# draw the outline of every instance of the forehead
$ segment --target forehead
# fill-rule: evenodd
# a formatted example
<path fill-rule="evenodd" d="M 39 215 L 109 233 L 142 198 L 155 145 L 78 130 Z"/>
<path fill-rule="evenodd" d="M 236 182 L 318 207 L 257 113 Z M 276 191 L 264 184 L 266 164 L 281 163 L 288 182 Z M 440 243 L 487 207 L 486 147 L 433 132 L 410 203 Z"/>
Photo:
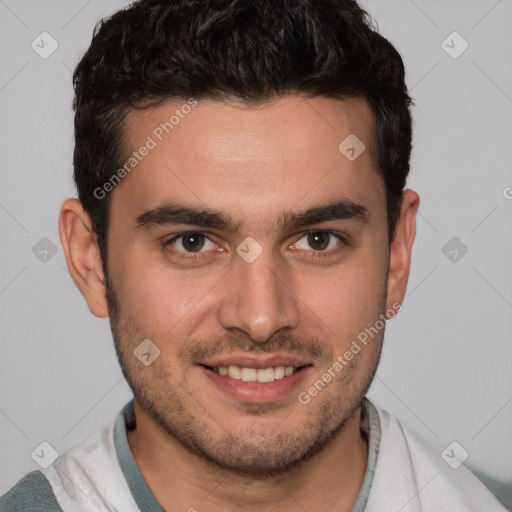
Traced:
<path fill-rule="evenodd" d="M 383 182 L 377 170 L 374 156 L 373 119 L 370 107 L 361 98 L 344 101 L 322 97 L 308 98 L 293 95 L 257 105 L 232 101 L 194 100 L 173 100 L 152 109 L 131 111 L 125 120 L 124 137 L 127 161 L 134 151 L 139 153 L 137 163 L 114 191 L 132 215 L 170 201 L 180 201 L 256 218 L 277 216 L 300 202 L 302 207 L 342 197 L 361 203 L 381 200 L 384 194 Z M 147 151 L 140 151 L 144 146 L 152 148 Z"/>

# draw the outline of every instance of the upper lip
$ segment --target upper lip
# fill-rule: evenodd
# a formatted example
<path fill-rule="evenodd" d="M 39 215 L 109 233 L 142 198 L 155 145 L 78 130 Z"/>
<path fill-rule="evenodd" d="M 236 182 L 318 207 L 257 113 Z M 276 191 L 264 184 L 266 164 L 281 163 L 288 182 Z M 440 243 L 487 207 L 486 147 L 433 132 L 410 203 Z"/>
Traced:
<path fill-rule="evenodd" d="M 215 368 L 221 367 L 227 367 L 232 365 L 242 367 L 260 369 L 271 367 L 277 367 L 281 366 L 298 368 L 304 366 L 312 364 L 311 362 L 299 356 L 287 355 L 267 355 L 258 357 L 246 355 L 233 355 L 219 356 L 198 363 L 198 364 Z"/>

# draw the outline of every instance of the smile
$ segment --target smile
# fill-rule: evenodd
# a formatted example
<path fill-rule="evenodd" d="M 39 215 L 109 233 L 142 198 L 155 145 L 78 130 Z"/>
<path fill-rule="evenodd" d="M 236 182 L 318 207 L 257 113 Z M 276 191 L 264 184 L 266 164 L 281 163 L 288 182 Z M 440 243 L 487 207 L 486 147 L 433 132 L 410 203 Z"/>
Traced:
<path fill-rule="evenodd" d="M 204 366 L 207 368 L 221 375 L 230 377 L 231 379 L 240 380 L 244 382 L 256 382 L 265 383 L 272 382 L 275 380 L 280 380 L 290 376 L 301 369 L 303 367 L 281 366 L 261 368 L 242 367 L 234 365 L 230 365 L 228 366 L 222 366 L 214 367 Z"/>

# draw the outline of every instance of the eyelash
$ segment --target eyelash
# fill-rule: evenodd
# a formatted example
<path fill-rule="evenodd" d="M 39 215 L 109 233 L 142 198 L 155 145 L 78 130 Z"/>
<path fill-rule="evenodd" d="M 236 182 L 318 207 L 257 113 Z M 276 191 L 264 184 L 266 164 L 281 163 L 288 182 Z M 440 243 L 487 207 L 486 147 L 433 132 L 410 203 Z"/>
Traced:
<path fill-rule="evenodd" d="M 305 251 L 305 257 L 307 258 L 330 257 L 339 252 L 343 246 L 349 246 L 348 241 L 342 236 L 333 232 L 325 230 L 309 230 L 311 231 L 304 232 L 294 245 L 299 241 L 310 234 L 315 233 L 320 233 L 327 234 L 338 239 L 339 243 L 335 248 L 328 251 Z M 187 231 L 173 236 L 172 238 L 163 243 L 164 247 L 168 247 L 172 245 L 172 243 L 183 238 L 189 234 L 196 234 L 203 235 L 208 240 L 213 243 L 215 243 L 207 234 L 199 231 Z M 179 258 L 190 260 L 197 260 L 204 257 L 208 257 L 204 252 L 194 253 L 172 249 L 172 252 Z"/>
<path fill-rule="evenodd" d="M 197 260 L 202 258 L 207 257 L 204 252 L 196 253 L 189 252 L 171 249 L 174 255 L 178 258 L 189 260 Z M 197 231 L 188 231 L 176 235 L 163 244 L 165 248 L 170 247 L 174 241 L 182 239 L 187 235 L 192 234 L 197 234 L 202 235 L 208 240 L 214 243 L 205 233 Z"/>
<path fill-rule="evenodd" d="M 312 233 L 318 233 L 327 234 L 334 238 L 338 239 L 338 243 L 333 249 L 321 251 L 315 251 L 313 250 L 304 252 L 305 257 L 313 259 L 316 258 L 321 258 L 332 257 L 338 254 L 341 249 L 348 246 L 348 242 L 346 238 L 340 235 L 330 231 L 324 230 L 309 230 L 311 231 L 304 232 L 299 239 L 300 240 Z"/>

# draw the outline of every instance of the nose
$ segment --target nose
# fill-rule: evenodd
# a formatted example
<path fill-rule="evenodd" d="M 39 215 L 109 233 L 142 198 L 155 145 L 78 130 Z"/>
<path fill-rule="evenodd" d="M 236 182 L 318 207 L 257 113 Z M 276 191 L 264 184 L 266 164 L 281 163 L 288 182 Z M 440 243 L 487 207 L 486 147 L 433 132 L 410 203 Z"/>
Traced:
<path fill-rule="evenodd" d="M 227 330 L 241 330 L 254 341 L 263 343 L 271 338 L 279 329 L 296 328 L 299 322 L 299 302 L 297 297 L 293 292 L 293 284 L 290 270 L 284 263 L 274 262 L 271 255 L 264 251 L 256 260 L 251 263 L 246 262 L 243 258 L 236 256 L 233 269 L 227 276 L 226 294 L 219 309 L 219 321 L 222 327 Z"/>

